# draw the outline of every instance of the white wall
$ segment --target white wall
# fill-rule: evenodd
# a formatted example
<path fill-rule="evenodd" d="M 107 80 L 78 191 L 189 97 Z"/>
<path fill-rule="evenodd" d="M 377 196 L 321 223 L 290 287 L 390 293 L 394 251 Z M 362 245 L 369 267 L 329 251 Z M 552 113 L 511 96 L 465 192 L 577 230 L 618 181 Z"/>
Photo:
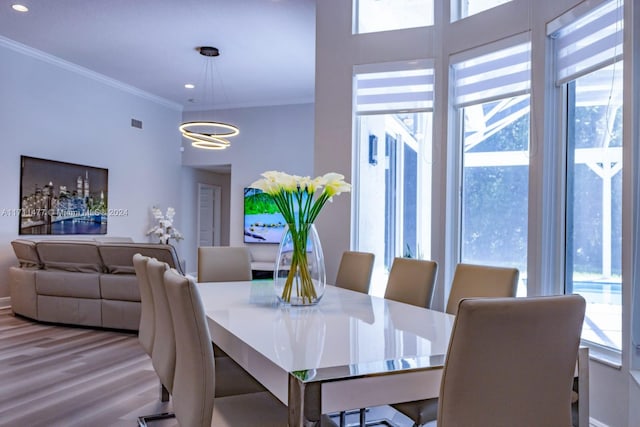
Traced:
<path fill-rule="evenodd" d="M 629 380 L 629 401 L 634 403 L 629 405 L 629 426 L 640 426 L 640 405 L 637 403 L 640 402 L 640 378 Z"/>
<path fill-rule="evenodd" d="M 530 163 L 533 191 L 530 195 L 530 216 L 533 222 L 544 216 L 543 194 L 546 188 L 539 172 L 548 157 L 544 151 L 542 130 L 545 124 L 545 92 L 544 88 L 545 60 L 546 23 L 580 3 L 598 4 L 598 0 L 518 0 L 458 22 L 450 23 L 449 0 L 435 1 L 435 25 L 431 27 L 358 35 L 351 35 L 352 1 L 324 0 L 318 2 L 316 8 L 316 97 L 314 165 L 315 171 L 336 170 L 352 180 L 352 141 L 354 130 L 352 123 L 353 66 L 360 64 L 431 58 L 435 59 L 435 96 L 433 148 L 432 258 L 440 264 L 435 300 L 441 306 L 446 298 L 443 283 L 448 283 L 457 260 L 451 244 L 451 218 L 456 217 L 452 208 L 457 192 L 449 187 L 452 178 L 447 169 L 453 162 L 448 144 L 448 76 L 450 55 L 500 40 L 509 36 L 532 30 L 533 49 L 532 142 L 537 150 Z M 629 372 L 624 357 L 622 370 L 591 362 L 591 417 L 613 427 L 631 426 L 629 418 Z M 350 202 L 343 197 L 317 222 L 325 250 L 338 253 L 350 247 L 352 232 Z M 529 231 L 530 247 L 538 247 L 543 230 L 535 224 Z M 529 281 L 546 279 L 532 275 L 532 271 L 542 263 L 535 253 L 529 257 Z M 336 265 L 327 260 L 327 275 L 335 274 Z M 630 305 L 627 299 L 623 312 L 628 312 Z"/>
<path fill-rule="evenodd" d="M 339 0 L 323 0 L 316 5 L 316 49 L 315 130 L 314 167 L 316 174 L 326 171 L 332 171 L 344 174 L 348 182 L 353 182 L 352 169 L 352 86 L 353 66 L 357 64 L 384 62 L 432 57 L 433 52 L 432 43 L 427 41 L 432 33 L 431 28 L 421 28 L 399 31 L 367 34 L 357 37 L 351 36 L 351 2 Z M 317 228 L 323 239 L 323 247 L 326 252 L 338 254 L 351 247 L 351 199 L 347 196 L 341 196 L 334 199 L 331 209 L 327 209 L 317 221 Z M 339 257 L 325 257 L 328 277 L 335 277 L 339 262 Z"/>
<path fill-rule="evenodd" d="M 243 188 L 260 178 L 261 173 L 270 170 L 277 170 L 300 175 L 313 175 L 314 104 L 298 104 L 292 105 L 233 109 L 208 112 L 184 112 L 184 121 L 208 118 L 231 123 L 239 127 L 241 134 L 231 139 L 231 147 L 223 151 L 198 149 L 184 142 L 183 165 L 194 167 L 216 165 L 231 165 L 229 239 L 230 246 L 243 246 Z M 255 257 L 276 259 L 277 245 L 262 244 L 247 245 Z M 188 251 L 194 251 L 198 241 L 186 242 L 192 246 Z M 323 244 L 326 239 L 322 238 Z"/>
<path fill-rule="evenodd" d="M 67 64 L 10 43 L 0 39 L 0 148 L 0 177 L 3 191 L 0 200 L 0 210 L 19 208 L 20 155 L 24 155 L 106 168 L 109 172 L 109 208 L 126 209 L 129 215 L 108 218 L 108 236 L 130 236 L 139 241 L 149 241 L 145 234 L 150 225 L 150 208 L 154 203 L 161 206 L 176 205 L 179 187 L 180 159 L 180 141 L 176 126 L 180 119 L 181 113 L 178 108 L 151 100 L 97 80 L 90 72 L 79 73 Z M 18 237 L 18 216 L 0 216 L 0 297 L 8 296 L 7 267 L 17 263 L 9 242 Z M 132 117 L 143 121 L 143 129 L 131 128 L 130 123 Z"/>

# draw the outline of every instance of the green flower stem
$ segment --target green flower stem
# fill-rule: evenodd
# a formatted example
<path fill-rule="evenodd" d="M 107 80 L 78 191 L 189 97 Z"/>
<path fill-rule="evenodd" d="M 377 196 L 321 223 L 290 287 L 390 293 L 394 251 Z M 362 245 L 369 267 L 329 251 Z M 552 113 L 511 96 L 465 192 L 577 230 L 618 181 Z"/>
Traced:
<path fill-rule="evenodd" d="M 291 302 L 291 295 L 295 283 L 296 296 L 301 298 L 303 303 L 307 302 L 310 303 L 318 297 L 312 280 L 308 265 L 306 248 L 309 230 L 311 224 L 302 224 L 298 227 L 294 224 L 289 224 L 289 231 L 292 237 L 293 247 L 292 257 L 290 269 L 287 276 L 282 294 L 282 301 Z"/>

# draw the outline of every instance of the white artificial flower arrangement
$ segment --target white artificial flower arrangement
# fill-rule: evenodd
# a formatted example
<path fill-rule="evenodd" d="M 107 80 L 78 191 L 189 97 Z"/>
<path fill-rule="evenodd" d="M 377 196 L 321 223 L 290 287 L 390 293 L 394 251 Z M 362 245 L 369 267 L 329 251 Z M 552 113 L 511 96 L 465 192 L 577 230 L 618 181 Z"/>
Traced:
<path fill-rule="evenodd" d="M 344 176 L 337 173 L 330 173 L 314 178 L 307 176 L 299 176 L 277 171 L 267 171 L 262 174 L 262 178 L 252 183 L 249 187 L 261 190 L 272 198 L 286 222 L 292 237 L 293 251 L 291 263 L 282 294 L 281 299 L 286 302 L 290 302 L 294 284 L 297 294 L 302 300 L 311 302 L 318 297 L 316 293 L 307 262 L 307 246 L 309 227 L 314 222 L 324 205 L 334 197 L 342 193 L 351 191 L 351 185 L 344 181 Z"/>
<path fill-rule="evenodd" d="M 157 223 L 147 232 L 147 235 L 154 235 L 158 237 L 161 244 L 168 244 L 170 239 L 174 239 L 178 241 L 183 239 L 183 234 L 173 226 L 173 219 L 175 215 L 175 209 L 171 207 L 167 208 L 166 214 L 163 214 L 161 210 L 154 206 L 152 210 L 153 215 Z"/>

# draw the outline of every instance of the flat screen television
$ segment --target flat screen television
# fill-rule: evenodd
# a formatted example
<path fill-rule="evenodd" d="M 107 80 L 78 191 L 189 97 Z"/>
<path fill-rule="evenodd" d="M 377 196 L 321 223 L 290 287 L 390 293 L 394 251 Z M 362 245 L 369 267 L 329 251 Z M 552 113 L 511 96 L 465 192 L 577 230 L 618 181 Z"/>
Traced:
<path fill-rule="evenodd" d="M 279 244 L 283 236 L 286 225 L 284 218 L 271 198 L 260 190 L 252 188 L 244 188 L 244 243 L 264 243 Z"/>

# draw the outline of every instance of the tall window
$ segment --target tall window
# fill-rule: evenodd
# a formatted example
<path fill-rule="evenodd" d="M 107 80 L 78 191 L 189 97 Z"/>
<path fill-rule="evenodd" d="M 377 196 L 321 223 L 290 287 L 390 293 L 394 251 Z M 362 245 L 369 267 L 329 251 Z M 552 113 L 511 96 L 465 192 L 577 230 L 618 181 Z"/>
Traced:
<path fill-rule="evenodd" d="M 462 19 L 509 2 L 513 0 L 451 0 L 452 20 Z"/>
<path fill-rule="evenodd" d="M 622 1 L 612 1 L 554 33 L 557 70 L 556 83 L 563 89 L 566 108 L 565 132 L 566 150 L 566 217 L 565 292 L 581 294 L 587 301 L 586 321 L 583 330 L 583 339 L 614 350 L 621 350 L 621 322 L 622 174 L 623 161 L 622 142 Z"/>
<path fill-rule="evenodd" d="M 429 26 L 434 24 L 434 0 L 354 0 L 354 34 L 366 33 Z"/>
<path fill-rule="evenodd" d="M 461 125 L 460 229 L 459 234 L 460 262 L 488 265 L 517 267 L 520 272 L 519 294 L 526 296 L 529 150 L 529 123 L 530 43 L 526 41 L 490 53 L 456 62 L 453 66 L 454 104 L 458 111 Z"/>
<path fill-rule="evenodd" d="M 375 295 L 383 295 L 388 273 L 394 258 L 399 256 L 428 257 L 430 252 L 430 239 L 431 139 L 433 92 L 433 70 L 427 61 L 411 61 L 411 64 L 405 63 L 379 64 L 357 67 L 355 78 L 356 141 L 355 174 L 357 183 L 355 197 L 355 247 L 360 250 L 376 254 L 371 293 Z"/>

